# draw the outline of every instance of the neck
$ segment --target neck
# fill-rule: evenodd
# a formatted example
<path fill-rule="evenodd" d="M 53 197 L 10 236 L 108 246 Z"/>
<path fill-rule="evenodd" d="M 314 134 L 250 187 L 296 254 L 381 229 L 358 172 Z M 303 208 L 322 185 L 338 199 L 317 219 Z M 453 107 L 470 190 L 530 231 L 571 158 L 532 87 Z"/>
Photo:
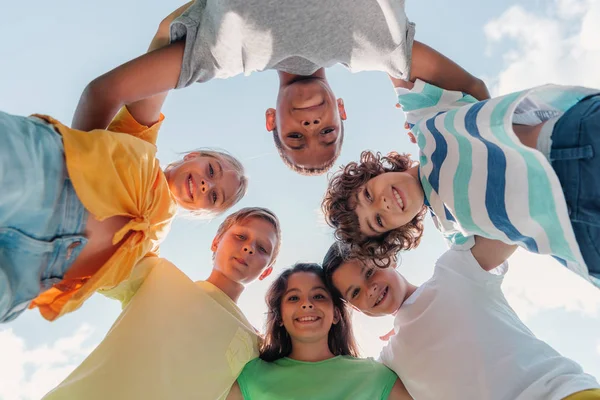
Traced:
<path fill-rule="evenodd" d="M 292 351 L 288 357 L 297 361 L 312 362 L 316 362 L 326 360 L 334 357 L 333 353 L 329 350 L 328 341 L 328 336 L 316 342 L 303 342 L 292 339 Z"/>
<path fill-rule="evenodd" d="M 283 71 L 278 71 L 278 74 L 280 83 L 280 87 L 284 87 L 289 85 L 300 80 L 314 78 L 322 79 L 326 81 L 325 68 L 321 68 L 311 75 L 306 76 L 302 75 L 291 74 Z"/>
<path fill-rule="evenodd" d="M 213 269 L 210 275 L 206 281 L 211 283 L 222 291 L 236 303 L 244 289 L 243 285 L 228 278 L 220 272 L 215 269 Z"/>
<path fill-rule="evenodd" d="M 419 170 L 420 164 L 417 163 L 412 167 L 405 171 L 416 179 L 419 180 Z"/>

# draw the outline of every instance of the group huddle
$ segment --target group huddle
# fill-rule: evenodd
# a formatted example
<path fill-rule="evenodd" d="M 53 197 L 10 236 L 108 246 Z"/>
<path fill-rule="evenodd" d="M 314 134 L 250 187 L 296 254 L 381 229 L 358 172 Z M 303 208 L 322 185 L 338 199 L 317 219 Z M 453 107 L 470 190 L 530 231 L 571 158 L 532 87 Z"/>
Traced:
<path fill-rule="evenodd" d="M 84 89 L 70 127 L 44 114 L 24 117 L 0 113 L 0 322 L 12 321 L 28 309 L 37 309 L 49 322 L 78 309 L 95 291 L 121 302 L 124 309 L 102 342 L 46 399 L 486 399 L 600 399 L 600 384 L 577 364 L 535 337 L 512 309 L 500 289 L 511 256 L 518 247 L 553 258 L 591 284 L 600 288 L 600 90 L 550 84 L 490 99 L 486 85 L 440 53 L 414 39 L 415 27 L 405 15 L 404 0 L 366 0 L 347 3 L 339 0 L 193 0 L 162 20 L 147 53 L 98 77 Z M 243 198 L 250 184 L 242 163 L 229 153 L 199 148 L 163 168 L 156 157 L 157 135 L 165 117 L 160 111 L 169 91 L 199 82 L 276 69 L 279 79 L 276 107 L 266 110 L 265 124 L 286 167 L 306 176 L 332 172 L 321 206 L 327 222 L 334 230 L 335 240 L 321 261 L 296 264 L 277 274 L 266 293 L 267 314 L 264 330 L 253 328 L 236 303 L 247 284 L 271 276 L 283 240 L 278 216 L 261 206 L 243 208 L 226 216 L 212 240 L 213 268 L 207 280 L 194 282 L 157 251 L 178 212 L 209 218 L 226 212 Z M 351 71 L 380 71 L 390 77 L 419 159 L 402 152 L 381 153 L 365 150 L 358 160 L 332 171 L 345 139 L 345 106 L 328 84 L 325 68 L 341 63 Z M 432 278 L 418 287 L 405 280 L 396 262 L 398 253 L 418 247 L 426 219 L 430 217 L 451 248 L 438 258 Z M 394 315 L 394 329 L 377 360 L 361 358 L 354 338 L 351 311 L 374 317 Z"/>

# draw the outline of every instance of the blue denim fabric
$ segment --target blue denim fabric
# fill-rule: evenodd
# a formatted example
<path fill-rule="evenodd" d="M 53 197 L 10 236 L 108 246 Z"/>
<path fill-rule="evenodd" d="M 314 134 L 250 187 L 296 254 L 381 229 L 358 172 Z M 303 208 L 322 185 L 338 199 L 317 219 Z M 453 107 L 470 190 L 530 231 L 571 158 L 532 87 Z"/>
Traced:
<path fill-rule="evenodd" d="M 550 161 L 560 180 L 565 196 L 573 228 L 581 251 L 591 276 L 600 279 L 600 95 L 595 95 L 584 99 L 567 111 L 557 122 L 552 133 L 552 146 L 550 154 Z"/>
<path fill-rule="evenodd" d="M 31 301 L 42 292 L 61 280 L 88 241 L 83 235 L 88 214 L 77 196 L 67 175 L 62 138 L 51 125 L 39 119 L 15 116 L 0 112 L 0 322 L 6 322 L 15 318 L 28 307 Z"/>

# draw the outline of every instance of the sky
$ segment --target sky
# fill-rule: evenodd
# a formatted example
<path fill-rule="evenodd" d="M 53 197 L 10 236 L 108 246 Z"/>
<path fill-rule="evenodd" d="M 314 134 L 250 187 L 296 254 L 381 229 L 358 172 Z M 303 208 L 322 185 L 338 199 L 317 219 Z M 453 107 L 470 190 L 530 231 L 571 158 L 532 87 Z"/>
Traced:
<path fill-rule="evenodd" d="M 69 124 L 83 87 L 93 78 L 144 52 L 162 18 L 183 3 L 171 0 L 137 2 L 116 0 L 98 2 L 29 0 L 2 2 L 0 32 L 0 110 L 21 115 L 43 112 Z M 417 24 L 417 39 L 437 49 L 486 81 L 494 96 L 545 83 L 576 84 L 600 88 L 600 24 L 600 0 L 500 0 L 491 2 L 476 0 L 430 0 L 426 2 L 407 1 L 408 17 Z M 327 177 L 302 177 L 290 171 L 281 162 L 264 124 L 264 110 L 275 105 L 277 73 L 270 71 L 200 84 L 172 93 L 163 108 L 166 118 L 158 140 L 159 157 L 163 166 L 180 157 L 180 153 L 200 147 L 225 148 L 244 163 L 250 179 L 249 193 L 232 211 L 247 206 L 270 207 L 281 219 L 283 242 L 275 273 L 298 261 L 320 262 L 333 239 L 320 211 L 320 203 L 327 184 Z M 119 304 L 96 294 L 78 311 L 50 324 L 35 311 L 29 311 L 10 324 L 0 325 L 0 400 L 38 399 L 68 375 L 102 339 L 121 310 Z M 550 259 L 519 251 L 512 257 L 503 288 L 512 307 L 538 337 L 583 366 L 584 370 L 600 379 L 600 292 Z M 327 74 L 333 89 L 345 102 L 348 118 L 345 127 L 346 137 L 338 165 L 357 159 L 362 150 L 417 152 L 407 138 L 402 111 L 396 110 L 393 90 L 383 73 L 370 72 L 353 74 L 341 67 L 332 67 Z M 170 260 L 193 279 L 206 279 L 211 268 L 210 243 L 223 216 L 209 221 L 179 217 L 161 248 L 161 255 Z M 420 248 L 402 255 L 400 270 L 411 283 L 420 284 L 431 276 L 435 261 L 446 249 L 440 236 L 428 219 Z M 384 343 L 377 338 L 392 328 L 391 318 L 372 319 L 355 314 L 355 331 L 365 356 L 376 356 Z M 250 284 L 238 303 L 256 327 L 264 326 L 264 292 L 273 279 Z"/>

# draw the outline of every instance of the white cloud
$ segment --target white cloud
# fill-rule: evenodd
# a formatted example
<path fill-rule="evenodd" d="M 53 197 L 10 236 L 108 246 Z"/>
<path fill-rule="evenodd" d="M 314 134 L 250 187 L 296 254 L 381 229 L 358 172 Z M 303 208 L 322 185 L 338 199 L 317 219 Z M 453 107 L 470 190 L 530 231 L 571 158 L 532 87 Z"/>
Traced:
<path fill-rule="evenodd" d="M 0 399 L 7 400 L 18 400 L 39 399 L 64 379 L 82 360 L 94 348 L 83 345 L 85 341 L 89 339 L 93 331 L 91 327 L 84 324 L 71 336 L 60 339 L 51 344 L 45 344 L 29 349 L 24 339 L 18 336 L 9 328 L 0 331 L 0 386 Z"/>
<path fill-rule="evenodd" d="M 504 279 L 503 289 L 508 301 L 522 319 L 527 320 L 541 311 L 561 309 L 565 311 L 581 313 L 582 317 L 596 318 L 600 317 L 600 290 L 574 273 L 565 268 L 549 256 L 542 256 L 530 253 L 520 248 L 509 260 L 509 271 Z"/>
<path fill-rule="evenodd" d="M 600 88 L 600 76 L 597 72 L 600 64 L 600 23 L 600 0 L 554 0 L 545 12 L 539 9 L 529 10 L 520 5 L 512 6 L 497 18 L 487 23 L 484 28 L 489 46 L 488 53 L 494 53 L 493 48 L 507 40 L 511 42 L 511 50 L 503 54 L 505 66 L 491 85 L 495 95 L 508 93 L 530 87 L 547 83 L 573 84 Z"/>

